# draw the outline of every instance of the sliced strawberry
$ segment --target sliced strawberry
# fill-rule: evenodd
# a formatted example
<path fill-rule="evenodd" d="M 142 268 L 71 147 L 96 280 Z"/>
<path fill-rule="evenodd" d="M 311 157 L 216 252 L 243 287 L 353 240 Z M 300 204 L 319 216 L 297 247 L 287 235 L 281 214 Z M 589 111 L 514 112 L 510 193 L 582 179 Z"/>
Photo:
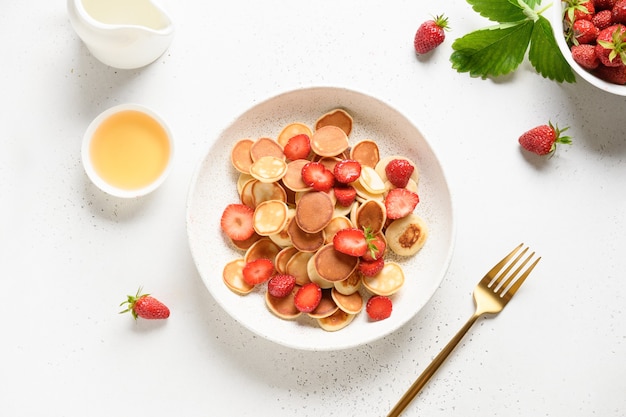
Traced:
<path fill-rule="evenodd" d="M 284 153 L 286 158 L 293 161 L 299 159 L 307 159 L 311 151 L 310 139 L 308 135 L 304 134 L 298 134 L 289 139 L 286 144 L 284 148 Z"/>
<path fill-rule="evenodd" d="M 253 220 L 254 210 L 251 208 L 243 204 L 229 204 L 225 209 L 221 217 L 220 225 L 222 229 L 231 239 L 239 241 L 250 238 L 254 233 Z"/>
<path fill-rule="evenodd" d="M 325 192 L 329 190 L 333 187 L 335 180 L 332 172 L 319 162 L 309 162 L 302 167 L 302 177 L 303 181 L 307 186 L 311 187 L 317 191 L 321 191 Z"/>
<path fill-rule="evenodd" d="M 390 298 L 385 296 L 376 295 L 371 297 L 366 304 L 366 311 L 371 320 L 377 321 L 386 319 L 390 316 L 392 312 L 393 306 L 392 302 Z"/>
<path fill-rule="evenodd" d="M 296 283 L 296 279 L 293 275 L 285 274 L 277 274 L 271 278 L 268 282 L 268 292 L 273 296 L 279 298 L 283 298 L 291 293 Z"/>
<path fill-rule="evenodd" d="M 406 187 L 411 176 L 414 170 L 414 166 L 408 161 L 403 159 L 393 159 L 386 165 L 385 170 L 388 179 L 395 187 L 402 188 Z"/>
<path fill-rule="evenodd" d="M 387 214 L 387 218 L 392 220 L 401 218 L 406 216 L 412 212 L 419 202 L 418 194 L 404 188 L 395 188 L 390 190 L 385 198 L 385 205 Z"/>
<path fill-rule="evenodd" d="M 360 176 L 361 172 L 361 165 L 358 161 L 346 159 L 347 160 L 342 160 L 337 163 L 334 168 L 333 173 L 337 181 L 344 184 L 347 184 L 357 180 Z"/>
<path fill-rule="evenodd" d="M 355 228 L 340 229 L 333 237 L 333 244 L 335 249 L 340 252 L 352 256 L 359 257 L 364 255 L 369 247 L 363 231 Z"/>
<path fill-rule="evenodd" d="M 311 282 L 301 287 L 296 293 L 294 299 L 294 303 L 296 308 L 300 311 L 304 313 L 309 313 L 315 310 L 319 304 L 321 300 L 322 296 L 322 291 L 318 284 Z"/>
<path fill-rule="evenodd" d="M 349 185 L 344 185 L 339 187 L 334 187 L 334 193 L 338 203 L 343 207 L 347 207 L 351 205 L 355 201 L 356 197 L 356 189 Z"/>
<path fill-rule="evenodd" d="M 243 278 L 246 283 L 250 285 L 257 285 L 267 281 L 274 273 L 274 266 L 271 260 L 264 258 L 260 258 L 255 260 L 247 262 L 242 271 Z"/>
<path fill-rule="evenodd" d="M 386 247 L 386 243 L 384 237 L 380 233 L 373 236 L 369 235 L 366 231 L 366 239 L 368 243 L 368 249 L 361 258 L 365 261 L 373 261 L 383 257 Z"/>
<path fill-rule="evenodd" d="M 381 257 L 372 261 L 368 261 L 362 260 L 359 262 L 358 269 L 361 274 L 365 276 L 370 276 L 368 277 L 374 276 L 382 270 L 384 266 L 384 259 L 385 258 Z"/>

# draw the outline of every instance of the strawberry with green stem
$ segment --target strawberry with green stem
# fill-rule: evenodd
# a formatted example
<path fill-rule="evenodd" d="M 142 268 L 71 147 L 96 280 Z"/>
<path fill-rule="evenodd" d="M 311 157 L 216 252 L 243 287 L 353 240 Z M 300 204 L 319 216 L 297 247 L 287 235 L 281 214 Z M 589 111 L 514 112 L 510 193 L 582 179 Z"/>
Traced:
<path fill-rule="evenodd" d="M 150 320 L 157 319 L 167 319 L 170 315 L 170 309 L 164 304 L 150 295 L 151 294 L 141 294 L 142 288 L 140 287 L 135 295 L 128 295 L 126 300 L 119 305 L 122 306 L 127 305 L 126 309 L 120 312 L 120 314 L 130 312 L 135 320 L 139 317 Z"/>
<path fill-rule="evenodd" d="M 596 54 L 603 65 L 611 67 L 617 67 L 626 65 L 626 26 L 620 24 L 616 24 L 602 30 L 597 37 L 597 43 L 595 47 Z"/>
<path fill-rule="evenodd" d="M 535 127 L 527 131 L 520 136 L 518 140 L 523 149 L 538 155 L 545 155 L 553 153 L 556 149 L 557 144 L 571 144 L 572 142 L 571 137 L 560 135 L 569 128 L 567 127 L 560 129 L 549 121 L 549 124 Z"/>
<path fill-rule="evenodd" d="M 415 51 L 419 54 L 424 54 L 429 52 L 441 44 L 445 39 L 445 31 L 449 29 L 448 22 L 448 18 L 443 15 L 439 15 L 430 20 L 423 22 L 419 27 L 414 38 L 414 45 Z"/>

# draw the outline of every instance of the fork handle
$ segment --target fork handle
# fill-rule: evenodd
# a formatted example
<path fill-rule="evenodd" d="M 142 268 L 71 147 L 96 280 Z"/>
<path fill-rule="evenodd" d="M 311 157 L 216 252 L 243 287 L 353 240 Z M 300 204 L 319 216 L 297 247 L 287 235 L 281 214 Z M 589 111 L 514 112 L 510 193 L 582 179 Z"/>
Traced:
<path fill-rule="evenodd" d="M 465 324 L 455 335 L 415 381 L 398 402 L 386 417 L 398 417 L 402 412 L 427 383 L 440 367 L 476 321 L 480 316 L 480 314 L 474 313 Z"/>

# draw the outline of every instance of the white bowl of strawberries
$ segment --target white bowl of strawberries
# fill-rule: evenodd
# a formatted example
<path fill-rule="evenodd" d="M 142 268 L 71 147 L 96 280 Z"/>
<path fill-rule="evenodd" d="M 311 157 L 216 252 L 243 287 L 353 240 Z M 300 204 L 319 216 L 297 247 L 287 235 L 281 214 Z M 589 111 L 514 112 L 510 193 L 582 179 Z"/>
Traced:
<path fill-rule="evenodd" d="M 557 43 L 565 58 L 578 76 L 600 89 L 613 94 L 626 96 L 626 0 L 565 0 L 555 2 L 553 9 L 552 25 Z"/>

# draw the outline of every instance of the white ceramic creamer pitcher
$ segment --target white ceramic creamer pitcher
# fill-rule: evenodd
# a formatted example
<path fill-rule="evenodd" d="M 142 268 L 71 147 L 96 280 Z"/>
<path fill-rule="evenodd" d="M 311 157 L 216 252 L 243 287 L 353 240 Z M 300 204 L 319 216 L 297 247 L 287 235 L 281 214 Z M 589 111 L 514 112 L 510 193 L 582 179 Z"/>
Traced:
<path fill-rule="evenodd" d="M 153 62 L 166 51 L 172 40 L 174 33 L 174 28 L 170 18 L 162 9 L 150 0 L 67 0 L 67 4 L 70 21 L 74 29 L 90 51 L 98 60 L 112 67 L 123 69 L 130 69 L 142 67 Z"/>

